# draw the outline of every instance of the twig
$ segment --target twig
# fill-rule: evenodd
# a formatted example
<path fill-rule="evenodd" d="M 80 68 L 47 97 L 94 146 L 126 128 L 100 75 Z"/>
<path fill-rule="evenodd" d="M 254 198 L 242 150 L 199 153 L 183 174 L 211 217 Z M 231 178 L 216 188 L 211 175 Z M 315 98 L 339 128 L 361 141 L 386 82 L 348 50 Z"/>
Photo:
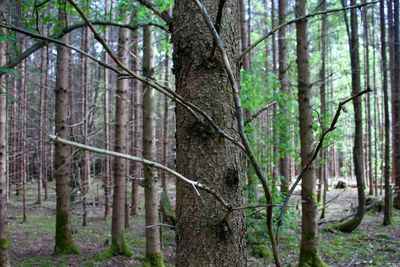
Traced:
<path fill-rule="evenodd" d="M 146 0 L 138 0 L 138 2 L 145 6 L 149 9 L 156 15 L 162 19 L 166 24 L 170 26 L 172 22 L 172 20 L 167 11 L 162 11 L 157 8 L 157 6 L 150 1 Z"/>
<path fill-rule="evenodd" d="M 317 144 L 313 151 L 312 157 L 307 164 L 301 171 L 296 180 L 290 189 L 286 197 L 278 219 L 278 223 L 276 231 L 276 236 L 280 235 L 279 234 L 279 229 L 282 224 L 282 221 L 290 198 L 299 182 L 300 182 L 305 172 L 309 169 L 313 162 L 316 158 L 319 152 L 322 147 L 324 139 L 328 133 L 334 131 L 336 128 L 336 124 L 338 120 L 344 105 L 358 97 L 362 95 L 372 91 L 371 89 L 367 89 L 363 91 L 346 99 L 338 104 L 338 108 L 333 119 L 329 128 L 324 131 L 321 135 Z"/>
<path fill-rule="evenodd" d="M 252 122 L 255 119 L 265 111 L 266 111 L 273 106 L 277 104 L 278 103 L 274 101 L 274 102 L 271 103 L 267 105 L 267 106 L 260 109 L 253 114 L 247 119 L 245 120 L 244 124 L 245 126 Z"/>
<path fill-rule="evenodd" d="M 143 158 L 132 156 L 125 154 L 109 150 L 94 147 L 71 141 L 61 138 L 55 135 L 48 135 L 52 141 L 76 147 L 85 150 L 97 153 L 99 154 L 122 158 L 128 160 L 141 163 L 150 167 L 162 170 L 170 174 L 196 188 L 202 189 L 212 195 L 227 209 L 231 209 L 230 205 L 217 193 L 211 188 L 199 182 L 191 180 L 185 177 L 179 173 L 163 165 L 153 161 L 147 160 Z"/>
<path fill-rule="evenodd" d="M 248 139 L 245 133 L 243 115 L 243 111 L 239 91 L 239 86 L 231 67 L 231 65 L 222 41 L 210 18 L 206 9 L 199 0 L 193 0 L 199 9 L 213 37 L 214 42 L 222 54 L 223 63 L 225 67 L 231 85 L 235 109 L 235 113 L 238 126 L 238 131 L 245 149 L 245 151 L 263 187 L 264 192 L 268 204 L 273 204 L 272 197 L 267 182 L 267 180 L 253 152 Z M 273 233 L 272 224 L 273 206 L 267 206 L 267 221 L 266 223 L 271 243 L 272 250 L 275 262 L 275 264 L 279 267 L 280 265 L 276 241 Z"/>
<path fill-rule="evenodd" d="M 226 2 L 226 0 L 220 0 L 219 3 L 217 15 L 215 25 L 216 30 L 219 35 L 220 33 L 220 28 L 222 19 L 223 11 L 224 6 Z M 214 40 L 211 50 L 209 59 L 212 63 L 215 59 L 216 55 L 216 49 L 217 49 L 215 41 Z"/>
<path fill-rule="evenodd" d="M 380 1 L 371 1 L 373 2 L 369 2 L 351 6 L 346 7 L 342 8 L 331 9 L 329 10 L 317 12 L 293 19 L 277 26 L 265 35 L 259 39 L 242 52 L 239 56 L 238 59 L 239 60 L 246 54 L 255 47 L 269 37 L 281 29 L 289 25 L 308 18 L 321 15 L 343 11 L 355 8 L 359 8 L 365 6 L 378 3 Z"/>
<path fill-rule="evenodd" d="M 174 230 L 175 230 L 175 226 L 167 224 L 161 223 L 157 223 L 159 224 L 149 225 L 144 228 L 148 228 L 146 229 L 150 228 L 161 227 L 161 226 L 170 228 Z"/>

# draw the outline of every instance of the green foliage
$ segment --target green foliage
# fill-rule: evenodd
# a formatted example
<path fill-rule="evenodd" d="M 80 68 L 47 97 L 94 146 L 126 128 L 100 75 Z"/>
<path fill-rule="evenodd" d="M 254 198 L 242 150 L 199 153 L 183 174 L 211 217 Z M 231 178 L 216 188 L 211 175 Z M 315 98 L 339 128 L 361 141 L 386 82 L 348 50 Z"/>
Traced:
<path fill-rule="evenodd" d="M 1 241 L 0 239 L 0 249 L 3 250 L 8 250 L 10 248 L 10 244 L 8 238 L 4 237 L 4 239 L 3 237 Z"/>

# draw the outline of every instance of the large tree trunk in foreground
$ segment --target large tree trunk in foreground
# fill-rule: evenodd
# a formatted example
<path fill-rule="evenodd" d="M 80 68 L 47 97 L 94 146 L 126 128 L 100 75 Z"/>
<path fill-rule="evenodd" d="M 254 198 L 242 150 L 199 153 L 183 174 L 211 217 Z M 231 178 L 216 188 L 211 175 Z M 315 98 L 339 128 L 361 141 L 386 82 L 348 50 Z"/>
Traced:
<path fill-rule="evenodd" d="M 301 164 L 304 168 L 308 163 L 312 155 L 313 147 L 313 111 L 311 105 L 311 96 L 310 71 L 309 56 L 308 33 L 308 24 L 307 20 L 303 20 L 296 23 L 297 53 L 298 81 L 298 94 L 299 116 L 301 151 Z M 317 209 L 315 190 L 316 183 L 313 166 L 306 170 L 302 179 L 302 188 L 301 192 L 302 204 L 302 229 L 299 266 L 325 266 L 318 254 L 318 228 L 316 219 Z M 298 0 L 296 3 L 296 17 L 300 17 L 306 15 L 306 0 Z"/>
<path fill-rule="evenodd" d="M 56 184 L 57 205 L 56 208 L 56 226 L 55 245 L 54 254 L 60 254 L 79 253 L 79 250 L 74 243 L 72 236 L 72 218 L 70 202 L 70 193 L 69 186 L 71 170 L 70 163 L 71 156 L 69 147 L 63 144 L 55 142 L 54 169 Z M 68 93 L 69 87 L 68 79 L 69 75 L 69 58 L 68 47 L 57 46 L 57 52 L 56 75 L 55 104 L 55 130 L 57 135 L 62 138 L 69 139 L 68 115 L 69 101 Z M 64 8 L 66 0 L 59 0 L 58 22 L 60 23 L 59 28 L 64 28 L 68 18 Z M 68 37 L 64 36 L 61 41 L 68 43 Z"/>
<path fill-rule="evenodd" d="M 129 256 L 132 254 L 127 244 L 125 237 L 125 211 L 126 191 L 126 179 L 128 172 L 128 164 L 126 160 L 121 158 L 115 158 L 114 163 L 114 191 L 113 198 L 112 221 L 112 232 L 110 252 L 115 255 L 124 255 Z M 126 154 L 128 151 L 127 147 L 128 129 L 128 111 L 127 104 L 129 79 L 118 79 L 117 83 L 115 121 L 115 151 L 117 152 Z M 123 64 L 128 65 L 129 61 L 129 56 L 128 52 L 129 32 L 126 28 L 120 28 L 119 37 L 119 43 L 118 56 Z"/>
<path fill-rule="evenodd" d="M 364 190 L 363 163 L 363 144 L 362 109 L 362 99 L 358 97 L 353 100 L 355 129 L 353 152 L 354 170 L 357 182 L 358 200 L 358 208 L 355 217 L 341 225 L 338 226 L 338 229 L 343 232 L 351 232 L 359 226 L 364 216 L 365 210 L 365 194 Z M 361 91 L 360 76 L 359 44 L 358 37 L 357 9 L 351 9 L 350 28 L 349 44 L 349 48 L 351 60 L 352 80 L 352 94 L 355 95 Z M 355 5 L 357 0 L 351 0 L 351 5 Z"/>
<path fill-rule="evenodd" d="M 156 159 L 156 139 L 156 129 L 155 125 L 156 121 L 155 104 L 155 98 L 154 89 L 148 86 L 144 88 L 143 101 L 143 158 L 148 160 L 155 161 Z M 156 176 L 156 170 L 146 165 L 144 169 L 145 205 L 145 218 L 146 226 L 156 225 L 159 221 L 158 216 L 158 206 L 157 195 L 155 186 Z M 149 264 L 149 266 L 158 267 L 164 266 L 162 255 L 160 248 L 160 234 L 159 227 L 152 227 L 146 228 L 146 247 L 145 264 Z M 150 27 L 146 26 L 143 33 L 143 44 L 144 48 L 143 59 L 143 76 L 151 78 L 154 71 L 152 65 L 153 58 L 152 35 Z"/>
<path fill-rule="evenodd" d="M 384 169 L 383 173 L 385 184 L 385 196 L 384 215 L 384 219 L 383 224 L 388 225 L 392 224 L 392 198 L 390 180 L 390 130 L 389 107 L 388 85 L 387 68 L 386 45 L 387 45 L 386 40 L 385 10 L 384 6 L 385 1 L 380 1 L 380 14 L 381 54 L 381 72 L 383 77 L 382 84 L 382 88 L 384 96 L 384 126 L 385 124 L 384 132 Z"/>
<path fill-rule="evenodd" d="M 173 29 L 183 29 L 173 35 L 174 53 L 174 73 L 176 77 L 176 89 L 179 94 L 209 114 L 220 127 L 224 129 L 232 136 L 238 136 L 233 101 L 230 84 L 219 53 L 213 63 L 207 61 L 213 41 L 208 29 L 197 7 L 190 1 L 179 0 L 175 2 Z M 176 233 L 177 251 L 176 266 L 245 266 L 246 262 L 244 213 L 240 212 L 233 212 L 227 221 L 223 221 L 224 210 L 218 201 L 207 193 L 200 192 L 201 198 L 196 193 L 192 187 L 181 181 L 177 181 L 177 195 L 176 202 L 177 224 Z M 233 206 L 240 206 L 242 202 L 242 156 L 239 148 L 219 135 L 214 133 L 205 125 L 198 121 L 182 106 L 177 105 L 176 112 L 177 170 L 185 176 L 203 183 L 211 187 Z M 237 0 L 228 0 L 225 5 L 221 29 L 221 36 L 228 50 L 228 56 L 233 60 L 237 55 Z M 210 14 L 217 14 L 218 1 L 207 0 L 202 2 Z M 239 67 L 233 65 L 234 74 L 238 77 Z"/>
<path fill-rule="evenodd" d="M 6 140 L 7 119 L 6 112 L 6 78 L 4 73 L 0 73 L 0 141 L 0 266 L 5 267 L 10 267 L 9 246 L 9 239 L 7 235 L 7 214 L 6 199 L 7 197 L 6 192 L 6 174 L 7 158 L 6 149 L 7 145 Z M 0 66 L 4 66 L 6 63 L 6 42 L 2 41 L 0 44 Z M 3 18 L 2 13 L 3 4 L 3 0 L 0 0 L 0 18 Z M 0 34 L 3 35 L 7 35 L 6 29 L 2 28 Z"/>

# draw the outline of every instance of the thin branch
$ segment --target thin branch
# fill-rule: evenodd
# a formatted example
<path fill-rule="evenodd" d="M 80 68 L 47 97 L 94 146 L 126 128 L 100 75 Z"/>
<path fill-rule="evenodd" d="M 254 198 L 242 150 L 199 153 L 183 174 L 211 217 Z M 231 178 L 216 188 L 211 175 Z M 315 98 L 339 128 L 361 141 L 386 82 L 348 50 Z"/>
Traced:
<path fill-rule="evenodd" d="M 71 49 L 91 59 L 92 60 L 105 68 L 109 69 L 114 72 L 121 76 L 125 74 L 122 73 L 112 66 L 106 63 L 87 53 L 80 49 L 56 39 L 49 37 L 43 36 L 39 34 L 25 30 L 21 28 L 9 25 L 2 23 L 0 23 L 0 27 L 8 29 L 13 31 L 18 32 L 31 37 L 37 39 L 44 41 L 45 44 L 49 42 L 51 42 Z"/>
<path fill-rule="evenodd" d="M 302 20 L 304 20 L 311 17 L 333 13 L 361 7 L 378 3 L 380 1 L 372 1 L 370 2 L 364 3 L 350 6 L 346 7 L 332 9 L 323 11 L 317 12 L 293 19 L 277 26 L 265 35 L 252 44 L 239 55 L 238 60 L 240 60 L 243 56 L 266 39 L 281 29 L 287 26 Z"/>
<path fill-rule="evenodd" d="M 220 0 L 219 3 L 217 15 L 215 25 L 216 30 L 218 34 L 220 34 L 221 22 L 222 21 L 223 9 L 226 2 L 226 0 Z M 212 46 L 209 58 L 209 59 L 212 63 L 215 59 L 216 55 L 216 44 L 214 41 Z"/>
<path fill-rule="evenodd" d="M 8 68 L 10 69 L 16 66 L 22 61 L 41 48 L 48 44 L 48 40 L 43 40 L 38 42 L 27 49 L 22 53 L 5 64 L 6 65 L 0 66 L 3 68 Z M 166 31 L 166 29 L 161 25 L 153 23 L 139 24 L 132 26 L 132 25 L 116 23 L 111 21 L 91 21 L 91 24 L 95 25 L 110 26 L 120 27 L 129 29 L 133 31 L 145 26 L 149 25 L 157 27 Z M 66 27 L 56 34 L 51 35 L 49 38 L 54 39 L 59 39 L 65 35 L 75 30 L 87 26 L 86 22 L 81 22 L 70 26 Z M 1 72 L 0 75 L 1 77 Z"/>
<path fill-rule="evenodd" d="M 162 19 L 166 24 L 170 26 L 172 24 L 172 20 L 167 11 L 163 11 L 159 10 L 157 6 L 150 1 L 146 0 L 138 0 L 138 2 L 145 6 L 149 9 L 156 15 Z"/>
<path fill-rule="evenodd" d="M 243 111 L 239 91 L 239 86 L 234 74 L 228 57 L 221 38 L 220 37 L 210 18 L 206 9 L 199 0 L 193 0 L 199 9 L 213 37 L 214 42 L 222 54 L 223 63 L 225 67 L 231 85 L 235 109 L 235 113 L 238 126 L 238 131 L 245 149 L 245 151 L 262 185 L 266 199 L 269 205 L 273 204 L 272 196 L 269 189 L 266 178 L 253 152 L 248 139 L 245 133 L 243 115 Z M 273 206 L 267 206 L 267 219 L 266 223 L 270 239 L 275 262 L 278 267 L 280 266 L 280 263 L 278 253 L 277 246 L 272 227 Z"/>
<path fill-rule="evenodd" d="M 250 123 L 260 115 L 264 112 L 266 111 L 273 106 L 277 104 L 277 102 L 273 101 L 275 102 L 273 102 L 269 104 L 265 107 L 260 109 L 253 114 L 252 115 L 251 114 L 249 118 L 245 120 L 244 125 L 246 126 Z"/>
<path fill-rule="evenodd" d="M 333 119 L 329 128 L 325 130 L 321 135 L 318 142 L 313 151 L 312 156 L 309 161 L 301 171 L 293 185 L 291 187 L 286 197 L 278 219 L 278 223 L 276 231 L 276 237 L 279 233 L 279 229 L 282 224 L 282 222 L 289 200 L 295 189 L 301 180 L 304 174 L 311 166 L 313 162 L 316 158 L 323 145 L 323 142 L 327 134 L 335 130 L 336 128 L 336 124 L 338 120 L 345 105 L 349 102 L 363 95 L 372 91 L 371 89 L 367 89 L 363 91 L 346 99 L 338 104 L 338 107 Z"/>
<path fill-rule="evenodd" d="M 211 188 L 199 182 L 195 181 L 189 179 L 177 172 L 163 165 L 153 161 L 147 160 L 143 158 L 132 156 L 125 154 L 109 150 L 94 147 L 71 141 L 61 138 L 55 135 L 49 135 L 50 139 L 55 142 L 58 142 L 63 144 L 68 145 L 85 150 L 100 154 L 105 155 L 122 158 L 128 160 L 141 163 L 150 167 L 162 170 L 170 174 L 196 188 L 198 188 L 214 196 L 216 200 L 220 202 L 226 209 L 231 209 L 230 205 L 217 193 Z"/>

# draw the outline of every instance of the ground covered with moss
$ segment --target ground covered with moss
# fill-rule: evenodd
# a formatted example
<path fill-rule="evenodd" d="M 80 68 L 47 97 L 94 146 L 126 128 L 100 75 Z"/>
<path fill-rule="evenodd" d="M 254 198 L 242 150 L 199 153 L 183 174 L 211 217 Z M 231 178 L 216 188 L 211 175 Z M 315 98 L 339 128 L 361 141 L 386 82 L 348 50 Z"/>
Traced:
<path fill-rule="evenodd" d="M 126 240 L 133 253 L 132 257 L 114 257 L 110 259 L 99 257 L 110 245 L 111 217 L 106 222 L 103 218 L 103 208 L 101 200 L 99 205 L 90 205 L 88 218 L 89 226 L 82 226 L 81 205 L 78 199 L 73 202 L 74 207 L 73 218 L 74 238 L 81 252 L 79 255 L 53 256 L 55 225 L 55 194 L 51 193 L 48 201 L 44 201 L 41 207 L 35 204 L 35 184 L 29 185 L 27 216 L 29 221 L 22 223 L 22 202 L 20 196 L 13 195 L 9 208 L 9 225 L 12 266 L 142 266 L 145 262 L 145 243 L 143 207 L 140 216 L 130 217 L 130 226 L 126 232 Z M 333 221 L 338 220 L 354 210 L 351 208 L 356 206 L 356 192 L 354 188 L 349 188 L 345 190 L 331 189 L 328 195 L 328 199 L 335 199 L 328 205 L 326 223 L 321 224 L 320 243 L 320 256 L 328 266 L 387 266 L 395 267 L 400 266 L 400 211 L 394 211 L 394 225 L 386 227 L 382 225 L 383 214 L 374 210 L 368 212 L 361 226 L 351 234 L 323 230 L 331 225 Z M 284 266 L 297 266 L 300 239 L 298 214 L 299 198 L 297 194 L 292 201 L 292 215 L 295 219 L 291 226 L 283 227 L 280 236 L 280 256 Z M 174 266 L 175 251 L 174 230 L 163 228 L 162 235 L 163 258 L 166 266 Z M 249 266 L 274 266 L 271 255 L 268 251 L 268 246 L 254 247 L 254 252 L 249 251 Z M 170 197 L 174 195 L 173 188 L 171 188 Z M 50 189 L 55 185 L 50 183 Z M 89 202 L 93 201 L 89 197 Z"/>

